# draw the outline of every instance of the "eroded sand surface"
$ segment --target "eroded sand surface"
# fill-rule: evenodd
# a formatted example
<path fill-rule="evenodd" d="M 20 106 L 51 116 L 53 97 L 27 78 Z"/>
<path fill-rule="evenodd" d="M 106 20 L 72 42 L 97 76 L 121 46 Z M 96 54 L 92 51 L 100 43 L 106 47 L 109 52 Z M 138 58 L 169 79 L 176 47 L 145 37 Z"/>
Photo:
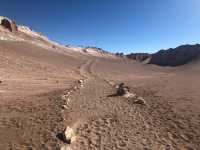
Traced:
<path fill-rule="evenodd" d="M 14 49 L 7 46 L 8 51 L 4 51 L 0 58 L 4 65 L 0 68 L 2 80 L 0 87 L 1 100 L 0 105 L 0 150 L 28 150 L 32 149 L 37 150 L 53 150 L 57 149 L 68 150 L 134 150 L 166 150 L 175 149 L 186 150 L 199 149 L 200 145 L 200 114 L 198 109 L 199 105 L 198 96 L 200 84 L 190 79 L 188 75 L 181 75 L 184 71 L 188 70 L 188 66 L 180 68 L 164 68 L 139 64 L 134 61 L 130 61 L 125 59 L 99 58 L 81 55 L 76 57 L 50 52 L 44 51 L 34 47 L 26 46 L 30 49 L 32 53 L 23 51 Z M 119 96 L 112 96 L 116 91 L 115 85 L 122 82 L 129 86 L 131 92 L 145 99 L 147 105 L 134 104 L 134 98 L 127 98 Z M 21 74 L 15 72 L 20 71 L 15 64 L 6 66 L 6 62 L 10 61 L 18 57 L 20 51 L 20 56 L 24 56 L 24 60 L 30 60 L 31 67 L 22 67 Z M 63 131 L 67 126 L 70 131 L 68 134 L 73 138 L 69 141 L 63 141 Z M 198 79 L 199 70 L 194 68 L 190 73 L 193 75 L 193 79 Z M 30 69 L 38 66 L 36 62 L 43 66 L 31 72 L 22 69 L 26 68 Z M 36 86 L 34 83 L 39 76 L 44 73 L 45 80 L 37 81 Z M 194 86 L 186 87 L 182 86 L 192 82 Z M 20 59 L 18 64 L 28 64 Z M 43 51 L 42 56 L 35 53 Z M 29 85 L 30 91 L 27 93 L 27 85 Z M 30 77 L 25 81 L 24 76 Z M 45 74 L 46 70 L 50 70 L 48 74 Z M 9 60 L 3 61 L 6 57 Z M 26 85 L 22 87 L 22 82 Z M 35 54 L 35 58 L 31 57 Z M 191 72 L 195 70 L 195 74 Z M 179 82 L 178 86 L 175 82 Z M 15 83 L 14 80 L 18 79 Z"/>
<path fill-rule="evenodd" d="M 131 149 L 184 149 L 198 149 L 199 133 L 199 122 L 191 122 L 190 118 L 182 116 L 173 111 L 172 106 L 160 97 L 155 95 L 153 91 L 134 87 L 131 91 L 145 98 L 147 102 L 146 106 L 134 104 L 133 99 L 129 99 L 120 97 L 112 97 L 108 96 L 116 92 L 115 87 L 108 83 L 114 83 L 106 81 L 105 79 L 95 75 L 92 68 L 95 68 L 95 60 L 91 65 L 86 66 L 85 70 L 88 70 L 87 77 L 84 88 L 82 88 L 73 95 L 71 99 L 71 103 L 68 110 L 66 111 L 65 115 L 67 119 L 65 124 L 67 124 L 73 127 L 75 124 L 76 137 L 76 141 L 71 144 L 71 149 Z"/>

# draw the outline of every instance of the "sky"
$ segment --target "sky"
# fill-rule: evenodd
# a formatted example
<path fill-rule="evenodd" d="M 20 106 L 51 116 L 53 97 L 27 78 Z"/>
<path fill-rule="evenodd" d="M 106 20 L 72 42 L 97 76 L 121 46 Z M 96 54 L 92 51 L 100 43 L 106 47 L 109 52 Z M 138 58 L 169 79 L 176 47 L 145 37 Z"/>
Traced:
<path fill-rule="evenodd" d="M 183 44 L 195 44 L 200 42 L 200 0 L 53 0 L 0 0 L 0 16 L 5 16 L 15 20 L 19 24 L 27 25 L 33 29 L 33 30 L 41 32 L 46 35 L 51 39 L 63 44 L 79 45 L 84 46 L 96 46 L 112 52 L 122 52 L 126 53 L 135 52 L 148 52 L 152 53 L 161 49 L 173 48 Z"/>

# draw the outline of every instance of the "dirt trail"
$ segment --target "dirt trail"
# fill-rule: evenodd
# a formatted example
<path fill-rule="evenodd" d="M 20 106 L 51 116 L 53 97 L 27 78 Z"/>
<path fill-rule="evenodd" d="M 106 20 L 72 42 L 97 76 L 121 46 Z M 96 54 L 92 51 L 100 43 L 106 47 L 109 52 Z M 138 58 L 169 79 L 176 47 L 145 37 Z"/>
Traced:
<path fill-rule="evenodd" d="M 187 150 L 191 149 L 198 148 L 198 136 L 196 140 L 189 139 L 189 135 L 184 135 L 182 131 L 179 132 L 179 127 L 169 127 L 173 124 L 174 126 L 185 125 L 181 120 L 177 123 L 175 118 L 173 122 L 166 123 L 167 119 L 163 119 L 164 115 L 159 113 L 170 113 L 166 115 L 170 121 L 175 115 L 171 109 L 158 102 L 151 92 L 143 92 L 143 94 L 149 97 L 149 106 L 142 106 L 133 104 L 131 99 L 127 99 L 120 97 L 107 97 L 115 92 L 115 89 L 106 81 L 100 77 L 97 77 L 92 71 L 95 66 L 95 60 L 91 60 L 82 66 L 80 72 L 86 79 L 84 85 L 70 97 L 71 101 L 69 108 L 65 112 L 65 124 L 73 128 L 76 133 L 76 141 L 69 146 L 72 150 L 96 150 L 94 149 L 103 150 L 110 150 L 119 149 L 130 150 L 134 149 L 141 150 L 145 149 L 148 150 L 160 150 L 183 149 Z M 142 94 L 141 89 L 138 93 Z M 150 100 L 156 100 L 152 103 Z M 158 112 L 154 110 L 158 108 Z"/>
<path fill-rule="evenodd" d="M 171 106 L 164 101 L 161 97 L 155 96 L 152 91 L 130 87 L 132 92 L 145 98 L 147 105 L 135 105 L 131 99 L 120 97 L 109 97 L 116 92 L 116 90 L 113 83 L 95 74 L 94 69 L 98 60 L 91 59 L 81 66 L 79 70 L 83 80 L 83 87 L 77 81 L 70 89 L 66 89 L 24 98 L 19 101 L 9 103 L 4 105 L 0 105 L 0 150 L 55 150 L 59 149 L 64 150 L 143 150 L 198 150 L 200 138 L 200 130 L 199 121 L 195 124 L 188 119 L 180 116 L 173 112 Z M 57 135 L 63 131 L 64 127 L 71 127 L 75 133 L 74 138 L 75 140 L 70 143 L 66 144 L 59 139 Z"/>
<path fill-rule="evenodd" d="M 124 149 L 141 148 L 145 147 L 141 145 L 146 145 L 146 149 L 150 146 L 147 141 L 142 141 L 146 139 L 137 131 L 144 131 L 145 125 L 148 126 L 144 118 L 137 110 L 136 106 L 130 105 L 126 99 L 115 97 L 117 98 L 112 98 L 107 96 L 115 93 L 114 88 L 109 85 L 105 80 L 98 77 L 92 74 L 92 66 L 94 65 L 94 61 L 89 61 L 82 67 L 81 72 L 87 79 L 83 88 L 72 96 L 72 102 L 69 108 L 65 114 L 69 121 L 65 123 L 72 127 L 76 126 L 75 127 L 77 134 L 77 140 L 71 145 L 72 149 Z M 150 132 L 149 135 L 154 136 Z M 151 140 L 155 140 L 152 137 Z"/>
<path fill-rule="evenodd" d="M 92 60 L 85 61 L 87 62 L 80 67 L 80 72 L 81 76 L 85 78 L 86 79 L 91 77 L 92 76 L 93 76 L 91 68 L 92 68 L 92 66 L 96 60 L 90 59 Z"/>

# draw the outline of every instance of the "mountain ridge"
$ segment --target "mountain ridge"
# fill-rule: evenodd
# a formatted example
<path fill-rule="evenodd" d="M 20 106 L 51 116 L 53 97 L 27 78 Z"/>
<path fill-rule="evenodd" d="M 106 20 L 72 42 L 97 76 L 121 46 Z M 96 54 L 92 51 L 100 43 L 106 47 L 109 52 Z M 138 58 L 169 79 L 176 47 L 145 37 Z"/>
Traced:
<path fill-rule="evenodd" d="M 198 44 L 192 45 L 188 44 L 186 45 L 182 45 L 175 48 L 171 48 L 166 50 L 161 50 L 157 52 L 152 54 L 144 53 L 133 53 L 126 55 L 127 58 L 136 60 L 137 61 L 141 62 L 146 61 L 147 64 L 153 64 L 161 66 L 180 66 L 188 63 L 196 59 L 200 54 L 200 44 Z"/>
<path fill-rule="evenodd" d="M 43 48 L 61 53 L 65 53 L 65 51 L 74 51 L 82 53 L 87 55 L 91 55 L 99 57 L 115 57 L 112 53 L 106 52 L 106 54 L 104 50 L 92 47 L 85 47 L 71 46 L 67 46 L 63 45 L 51 40 L 46 36 L 39 32 L 37 32 L 31 29 L 30 27 L 22 25 L 19 25 L 14 21 L 6 17 L 0 16 L 0 40 L 9 41 L 22 42 L 26 42 L 39 46 Z M 87 48 L 87 52 L 86 50 Z"/>

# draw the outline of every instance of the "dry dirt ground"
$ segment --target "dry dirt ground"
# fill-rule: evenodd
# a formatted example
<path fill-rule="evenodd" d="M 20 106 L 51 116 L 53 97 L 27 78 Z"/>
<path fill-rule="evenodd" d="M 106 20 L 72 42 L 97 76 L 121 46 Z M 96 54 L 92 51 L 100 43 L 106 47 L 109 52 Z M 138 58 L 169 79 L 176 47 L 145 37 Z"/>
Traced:
<path fill-rule="evenodd" d="M 125 59 L 120 59 L 98 58 L 77 54 L 76 57 L 71 54 L 63 55 L 48 51 L 28 45 L 14 44 L 3 43 L 0 57 L 2 66 L 0 69 L 2 81 L 0 85 L 1 94 L 0 111 L 0 150 L 55 150 L 59 149 L 66 150 L 198 150 L 200 146 L 200 114 L 199 89 L 200 85 L 199 78 L 199 62 L 176 68 L 165 68 L 149 65 L 145 65 Z M 122 82 L 130 87 L 131 92 L 145 99 L 147 105 L 134 104 L 134 98 L 126 98 L 112 95 L 116 93 L 115 85 Z M 73 131 L 72 140 L 69 142 L 63 141 L 60 135 L 65 127 L 70 127 Z M 34 84 L 41 73 L 44 73 L 45 80 L 37 81 L 36 85 Z M 39 61 L 39 66 L 46 66 L 46 69 L 41 67 L 30 72 L 24 69 L 31 69 L 37 66 Z M 20 70 L 20 64 L 26 64 L 29 60 L 31 67 L 24 65 L 20 73 L 16 73 Z M 83 80 L 82 86 L 78 82 L 79 78 Z M 50 70 L 48 74 L 45 74 L 48 69 Z M 26 91 L 28 86 L 31 91 Z M 24 59 L 16 59 L 23 56 Z M 25 75 L 28 80 L 23 79 Z M 15 64 L 19 61 L 19 66 Z M 22 83 L 27 86 L 21 86 Z M 17 78 L 16 82 L 12 81 Z M 21 50 L 23 46 L 25 50 Z"/>

